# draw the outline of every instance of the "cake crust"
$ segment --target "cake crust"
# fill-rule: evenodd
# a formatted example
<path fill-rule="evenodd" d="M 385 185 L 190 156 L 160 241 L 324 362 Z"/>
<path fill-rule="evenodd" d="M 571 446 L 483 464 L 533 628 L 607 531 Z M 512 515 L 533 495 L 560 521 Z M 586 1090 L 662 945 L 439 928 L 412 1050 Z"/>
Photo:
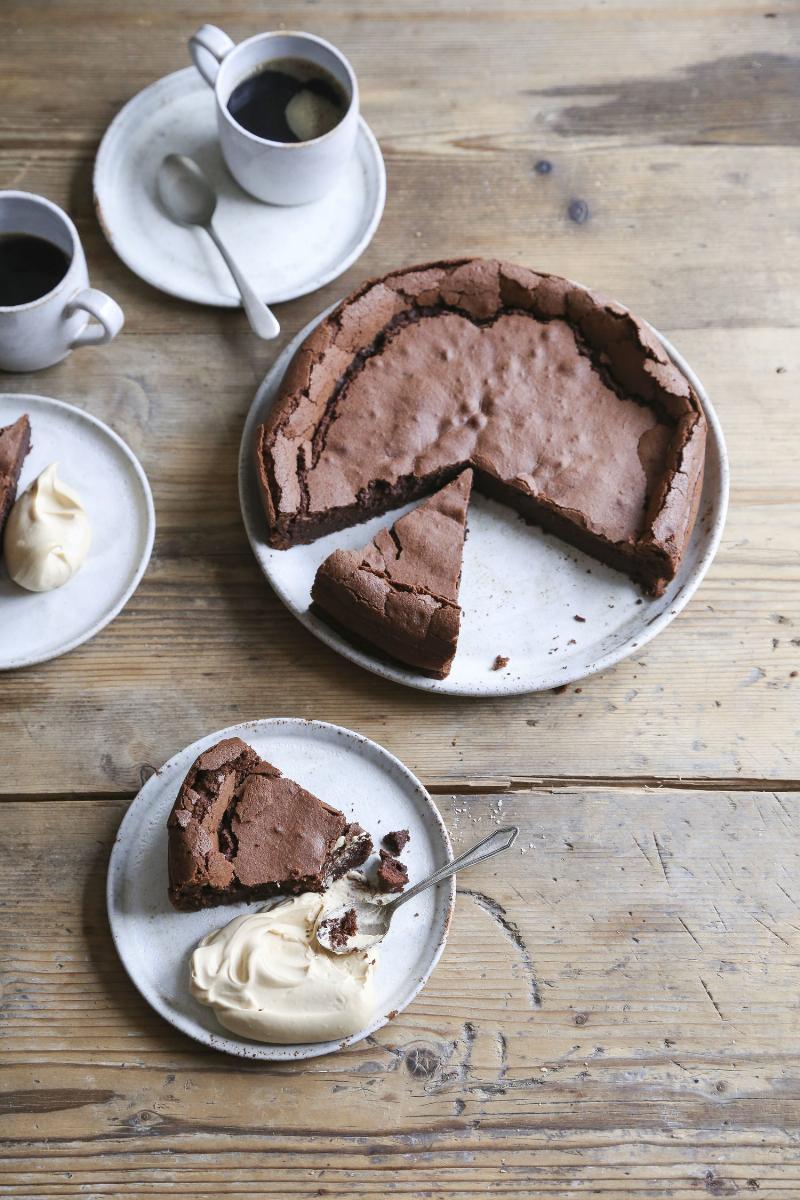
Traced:
<path fill-rule="evenodd" d="M 255 452 L 271 545 L 283 549 L 350 525 L 440 487 L 468 464 L 474 466 L 476 488 L 513 506 L 528 519 L 633 577 L 650 593 L 659 594 L 674 575 L 694 523 L 702 483 L 706 426 L 699 399 L 648 327 L 620 305 L 564 279 L 493 260 L 465 259 L 421 265 L 366 283 L 317 326 L 294 355 L 273 410 L 258 430 Z"/>

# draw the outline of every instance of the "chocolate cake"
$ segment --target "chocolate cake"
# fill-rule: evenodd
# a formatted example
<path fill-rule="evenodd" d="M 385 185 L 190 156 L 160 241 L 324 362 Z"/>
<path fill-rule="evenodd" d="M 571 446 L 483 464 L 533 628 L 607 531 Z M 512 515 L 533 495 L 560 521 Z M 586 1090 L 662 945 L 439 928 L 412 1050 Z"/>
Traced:
<path fill-rule="evenodd" d="M 362 828 L 284 775 L 239 738 L 228 738 L 204 751 L 192 765 L 182 785 L 168 821 L 169 896 L 174 908 L 187 911 L 245 900 L 256 900 L 276 895 L 324 890 L 332 881 L 365 861 L 372 850 L 372 841 Z"/>
<path fill-rule="evenodd" d="M 476 488 L 514 507 L 526 518 L 629 575 L 651 594 L 660 594 L 677 569 L 695 519 L 703 475 L 706 425 L 699 399 L 683 374 L 673 365 L 653 332 L 623 307 L 562 278 L 495 261 L 467 259 L 418 266 L 366 284 L 316 327 L 295 354 L 270 415 L 257 432 L 256 459 L 272 546 L 285 549 L 358 522 L 437 489 L 468 465 L 474 466 Z"/>
<path fill-rule="evenodd" d="M 380 854 L 380 860 L 376 873 L 378 889 L 381 893 L 393 893 L 403 891 L 408 881 L 408 870 L 405 864 L 382 848 Z"/>
<path fill-rule="evenodd" d="M 355 908 L 350 908 L 339 917 L 329 917 L 320 922 L 317 932 L 318 939 L 321 934 L 325 941 L 332 947 L 341 947 L 346 945 L 348 941 L 356 936 L 358 932 L 358 922 Z"/>
<path fill-rule="evenodd" d="M 410 840 L 410 833 L 408 829 L 402 829 L 388 832 L 382 839 L 383 845 L 391 855 L 396 856 L 401 853 Z"/>
<path fill-rule="evenodd" d="M 439 679 L 448 674 L 456 648 L 461 616 L 458 598 L 472 471 L 467 470 L 430 499 L 398 520 L 390 529 L 382 529 L 363 550 L 337 550 L 319 566 L 312 589 L 312 599 L 318 611 L 340 627 L 397 659 Z"/>
<path fill-rule="evenodd" d="M 6 520 L 15 501 L 18 482 L 24 460 L 30 448 L 30 424 L 27 415 L 23 415 L 12 424 L 0 429 L 0 547 L 2 543 L 2 534 Z"/>

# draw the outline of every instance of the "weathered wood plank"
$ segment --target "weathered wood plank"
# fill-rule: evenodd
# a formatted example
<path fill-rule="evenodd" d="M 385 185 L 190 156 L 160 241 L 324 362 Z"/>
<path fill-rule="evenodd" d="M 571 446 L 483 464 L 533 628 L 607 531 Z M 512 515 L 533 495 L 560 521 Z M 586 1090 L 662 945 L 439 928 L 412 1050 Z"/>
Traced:
<path fill-rule="evenodd" d="M 141 1002 L 115 957 L 104 913 L 104 868 L 124 803 L 5 803 L 0 888 L 9 918 L 2 923 L 4 1070 L 0 1191 L 12 1195 L 378 1195 L 392 1189 L 402 1195 L 589 1195 L 635 1198 L 748 1193 L 788 1197 L 800 1188 L 797 975 L 800 934 L 798 876 L 800 797 L 777 793 L 560 792 L 512 797 L 451 797 L 441 804 L 457 848 L 506 819 L 522 824 L 518 850 L 462 877 L 453 931 L 442 962 L 416 1003 L 371 1040 L 342 1054 L 303 1064 L 259 1065 L 228 1060 L 174 1033 Z"/>

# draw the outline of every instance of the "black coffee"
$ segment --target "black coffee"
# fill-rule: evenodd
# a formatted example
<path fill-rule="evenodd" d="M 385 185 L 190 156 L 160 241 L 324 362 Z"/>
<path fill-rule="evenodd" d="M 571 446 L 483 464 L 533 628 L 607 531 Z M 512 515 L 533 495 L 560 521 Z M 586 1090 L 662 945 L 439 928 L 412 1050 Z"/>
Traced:
<path fill-rule="evenodd" d="M 320 137 L 335 127 L 346 113 L 349 103 L 345 90 L 327 70 L 303 59 L 284 58 L 270 61 L 234 89 L 228 101 L 228 111 L 245 130 L 264 139 L 286 143 L 297 143 Z"/>
<path fill-rule="evenodd" d="M 0 306 L 7 307 L 26 304 L 47 294 L 64 278 L 70 265 L 70 257 L 59 247 L 45 239 L 26 234 L 7 233 L 0 235 Z"/>

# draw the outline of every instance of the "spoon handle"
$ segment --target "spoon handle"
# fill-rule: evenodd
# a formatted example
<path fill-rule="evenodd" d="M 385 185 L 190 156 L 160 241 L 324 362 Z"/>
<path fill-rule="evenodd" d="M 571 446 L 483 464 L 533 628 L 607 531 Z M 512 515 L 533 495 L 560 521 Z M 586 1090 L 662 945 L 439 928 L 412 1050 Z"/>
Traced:
<path fill-rule="evenodd" d="M 455 859 L 434 871 L 431 875 L 404 892 L 387 904 L 386 908 L 398 908 L 430 887 L 448 878 L 457 872 L 486 860 L 510 848 L 519 833 L 519 827 L 513 825 L 500 828 L 474 845 Z"/>
<path fill-rule="evenodd" d="M 280 331 L 280 325 L 272 312 L 254 290 L 232 257 L 212 223 L 208 223 L 205 228 L 216 245 L 228 268 L 240 293 L 244 309 L 253 330 L 261 339 L 268 340 L 278 337 Z"/>

